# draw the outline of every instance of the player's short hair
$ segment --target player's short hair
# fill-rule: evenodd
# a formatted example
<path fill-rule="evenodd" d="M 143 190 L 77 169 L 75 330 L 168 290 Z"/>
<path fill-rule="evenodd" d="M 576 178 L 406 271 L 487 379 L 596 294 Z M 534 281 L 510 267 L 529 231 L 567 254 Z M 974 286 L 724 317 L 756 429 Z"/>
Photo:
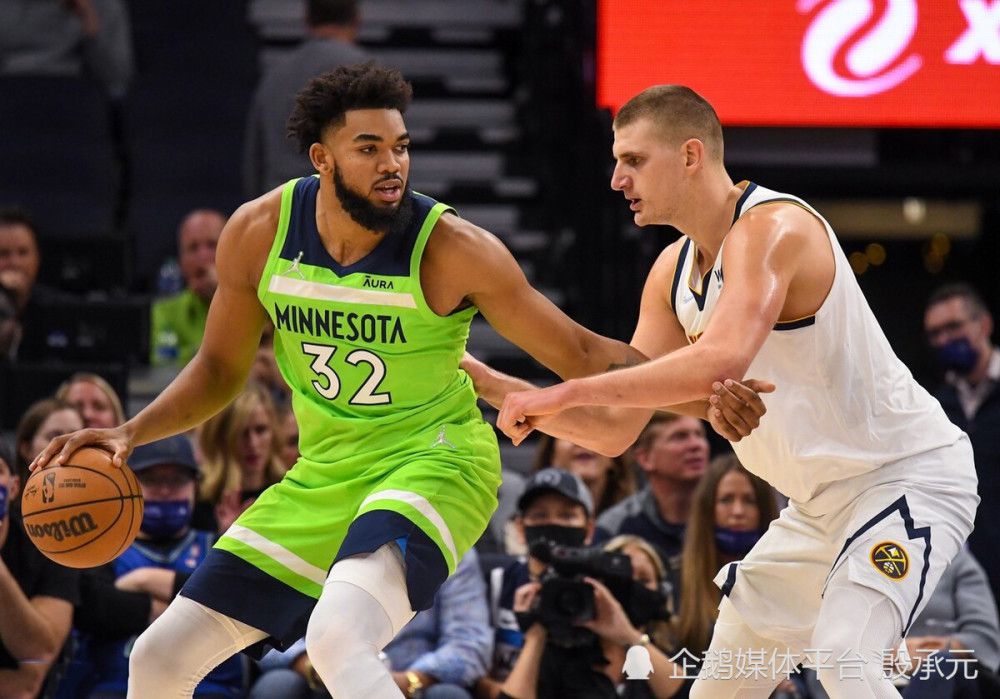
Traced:
<path fill-rule="evenodd" d="M 989 309 L 982 297 L 970 284 L 963 282 L 942 285 L 931 294 L 927 304 L 927 308 L 954 298 L 961 298 L 964 302 L 969 313 L 973 318 L 977 318 L 985 314 L 989 314 Z"/>
<path fill-rule="evenodd" d="M 296 139 L 300 152 L 306 153 L 311 145 L 321 140 L 323 129 L 332 126 L 342 126 L 347 111 L 365 109 L 395 109 L 404 114 L 412 98 L 412 87 L 397 69 L 377 66 L 373 61 L 363 63 L 342 66 L 312 79 L 297 95 L 295 105 L 287 123 L 288 136 Z"/>
<path fill-rule="evenodd" d="M 613 126 L 617 129 L 634 123 L 641 119 L 650 119 L 667 139 L 679 144 L 693 138 L 702 141 L 709 156 L 721 162 L 723 158 L 723 135 L 720 121 L 713 107 L 702 97 L 688 87 L 680 85 L 659 85 L 648 88 L 630 99 L 619 111 L 614 120 Z"/>
<path fill-rule="evenodd" d="M 357 0 L 307 0 L 306 22 L 310 26 L 316 26 L 329 24 L 348 25 L 357 23 L 359 19 L 358 5 Z"/>

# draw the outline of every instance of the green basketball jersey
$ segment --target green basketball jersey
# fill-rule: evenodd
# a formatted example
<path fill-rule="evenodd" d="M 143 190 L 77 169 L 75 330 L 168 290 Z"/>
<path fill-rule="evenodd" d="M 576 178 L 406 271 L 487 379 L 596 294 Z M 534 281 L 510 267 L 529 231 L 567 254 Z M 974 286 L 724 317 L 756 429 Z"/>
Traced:
<path fill-rule="evenodd" d="M 442 317 L 428 307 L 420 285 L 420 261 L 431 231 L 442 214 L 451 208 L 422 195 L 411 193 L 412 219 L 405 231 L 387 235 L 371 253 L 357 263 L 344 268 L 332 258 L 322 244 L 315 221 L 319 179 L 315 176 L 287 182 L 282 194 L 278 230 L 258 287 L 259 297 L 275 325 L 274 347 L 277 363 L 292 392 L 294 411 L 299 425 L 301 454 L 309 461 L 327 463 L 362 452 L 376 450 L 430 426 L 465 420 L 477 411 L 475 394 L 468 376 L 459 369 L 475 307 Z"/>

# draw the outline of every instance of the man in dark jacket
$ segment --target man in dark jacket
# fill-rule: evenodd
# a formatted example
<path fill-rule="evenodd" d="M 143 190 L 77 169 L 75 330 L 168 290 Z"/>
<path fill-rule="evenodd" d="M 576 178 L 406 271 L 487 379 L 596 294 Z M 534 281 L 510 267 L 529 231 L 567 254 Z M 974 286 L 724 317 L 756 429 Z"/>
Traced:
<path fill-rule="evenodd" d="M 925 314 L 924 329 L 929 343 L 945 373 L 945 381 L 936 394 L 949 418 L 969 435 L 974 451 L 976 468 L 979 480 L 979 493 L 984 503 L 996 503 L 1000 496 L 1000 350 L 992 343 L 993 319 L 981 296 L 968 284 L 952 284 L 939 289 L 930 297 Z M 985 567 L 995 599 L 1000 597 L 1000 521 L 990 507 L 984 507 L 978 512 L 969 544 L 974 555 Z"/>

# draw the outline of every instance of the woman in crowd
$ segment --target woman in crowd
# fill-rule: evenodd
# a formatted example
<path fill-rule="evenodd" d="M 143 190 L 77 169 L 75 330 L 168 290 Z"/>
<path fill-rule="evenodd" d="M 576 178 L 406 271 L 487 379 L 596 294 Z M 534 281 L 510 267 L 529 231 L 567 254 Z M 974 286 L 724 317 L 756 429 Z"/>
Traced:
<path fill-rule="evenodd" d="M 32 461 L 48 444 L 55 437 L 82 429 L 84 424 L 81 414 L 73 405 L 57 398 L 42 399 L 31 405 L 21 418 L 16 430 L 16 449 L 17 469 L 23 486 L 30 475 L 27 467 Z"/>
<path fill-rule="evenodd" d="M 551 466 L 570 471 L 581 478 L 591 492 L 597 516 L 626 497 L 634 493 L 636 489 L 635 476 L 624 457 L 607 457 L 563 439 L 555 438 L 542 433 L 536 449 L 533 472 Z"/>
<path fill-rule="evenodd" d="M 82 415 L 85 427 L 92 428 L 109 428 L 116 427 L 124 423 L 126 419 L 121 400 L 112 386 L 103 378 L 97 374 L 83 372 L 75 374 L 58 388 L 55 397 L 73 405 Z"/>
<path fill-rule="evenodd" d="M 226 529 L 235 519 L 263 490 L 279 481 L 286 471 L 280 457 L 282 446 L 276 409 L 268 391 L 258 383 L 251 382 L 223 411 L 203 424 L 199 431 L 198 440 L 204 475 L 199 488 L 199 505 L 196 509 L 195 527 L 205 528 L 210 515 L 214 514 L 219 531 Z"/>
<path fill-rule="evenodd" d="M 777 495 L 771 486 L 745 469 L 734 454 L 728 454 L 714 458 L 694 493 L 691 513 L 687 526 L 681 560 L 680 607 L 673 620 L 674 653 L 682 652 L 693 661 L 701 659 L 709 646 L 721 599 L 721 591 L 713 581 L 722 566 L 743 559 L 778 514 Z M 687 672 L 692 678 L 697 672 Z"/>
<path fill-rule="evenodd" d="M 300 455 L 298 444 L 299 436 L 298 424 L 290 405 L 285 405 L 278 408 L 278 418 L 281 436 L 281 451 L 280 456 L 282 463 L 287 470 L 292 468 Z"/>

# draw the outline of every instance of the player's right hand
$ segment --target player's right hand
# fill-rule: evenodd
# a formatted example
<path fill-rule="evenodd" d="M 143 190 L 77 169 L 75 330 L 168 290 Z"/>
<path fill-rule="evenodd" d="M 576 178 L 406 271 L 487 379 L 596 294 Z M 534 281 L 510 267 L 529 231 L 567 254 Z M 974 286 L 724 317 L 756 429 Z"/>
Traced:
<path fill-rule="evenodd" d="M 121 427 L 106 429 L 89 428 L 56 437 L 38 454 L 29 466 L 31 472 L 49 465 L 59 466 L 65 463 L 69 456 L 82 447 L 89 446 L 103 449 L 111 453 L 114 466 L 119 468 L 125 464 L 125 460 L 133 448 L 131 436 L 122 425 Z"/>
<path fill-rule="evenodd" d="M 708 419 L 714 430 L 729 441 L 738 442 L 759 426 L 761 417 L 766 413 L 766 407 L 759 394 L 773 392 L 776 388 L 773 383 L 754 379 L 745 379 L 742 383 L 728 378 L 725 382 L 714 382 L 713 387 L 714 394 L 709 397 Z"/>

